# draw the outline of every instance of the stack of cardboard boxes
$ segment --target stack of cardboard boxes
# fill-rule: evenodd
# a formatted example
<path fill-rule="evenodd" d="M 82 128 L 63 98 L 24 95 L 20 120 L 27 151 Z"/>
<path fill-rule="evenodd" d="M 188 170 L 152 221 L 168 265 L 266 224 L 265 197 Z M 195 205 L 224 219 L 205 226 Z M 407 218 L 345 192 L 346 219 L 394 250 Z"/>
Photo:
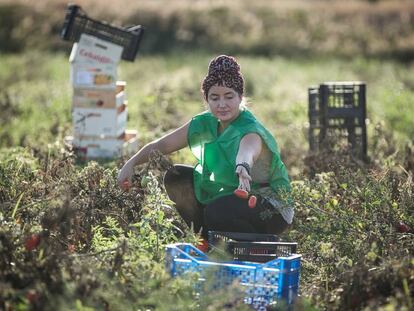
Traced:
<path fill-rule="evenodd" d="M 137 148 L 137 132 L 133 130 L 126 130 L 128 107 L 126 92 L 126 82 L 117 81 L 117 68 L 122 52 L 122 47 L 86 34 L 82 34 L 79 42 L 75 43 L 70 56 L 70 77 L 73 88 L 72 115 L 74 136 L 71 138 L 73 147 L 79 155 L 87 159 L 96 158 L 111 158 L 135 152 Z"/>

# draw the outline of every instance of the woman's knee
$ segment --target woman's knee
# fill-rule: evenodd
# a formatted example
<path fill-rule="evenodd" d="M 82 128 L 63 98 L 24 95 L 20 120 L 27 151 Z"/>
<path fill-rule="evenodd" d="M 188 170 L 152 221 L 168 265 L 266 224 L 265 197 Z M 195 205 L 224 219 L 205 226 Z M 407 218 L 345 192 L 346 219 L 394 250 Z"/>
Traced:
<path fill-rule="evenodd" d="M 226 209 L 226 206 L 222 204 L 223 199 L 219 198 L 206 206 L 204 210 L 204 219 L 206 224 L 209 228 L 213 228 L 218 229 L 216 228 L 226 224 L 227 223 L 228 223 L 229 218 L 229 214 L 228 213 L 229 209 Z"/>
<path fill-rule="evenodd" d="M 164 176 L 163 181 L 165 185 L 170 185 L 180 181 L 181 180 L 187 176 L 189 174 L 185 174 L 184 170 L 182 169 L 180 165 L 175 165 L 173 166 L 165 172 Z"/>
<path fill-rule="evenodd" d="M 216 225 L 218 224 L 225 223 L 226 221 L 223 216 L 222 218 L 222 213 L 218 207 L 219 206 L 208 204 L 204 210 L 204 218 L 205 224 L 210 228 L 218 226 Z"/>
<path fill-rule="evenodd" d="M 205 222 L 210 229 L 218 230 L 231 231 L 238 231 L 242 232 L 245 226 L 240 226 L 240 224 L 248 223 L 250 222 L 250 218 L 247 212 L 249 210 L 245 201 L 233 195 L 224 196 L 217 199 L 211 203 L 207 205 L 204 211 L 204 216 Z"/>
<path fill-rule="evenodd" d="M 192 177 L 192 167 L 184 165 L 175 165 L 168 170 L 167 170 L 164 176 L 163 180 L 164 186 L 166 190 L 169 195 L 175 192 L 183 187 L 188 189 L 188 187 L 193 188 Z"/>

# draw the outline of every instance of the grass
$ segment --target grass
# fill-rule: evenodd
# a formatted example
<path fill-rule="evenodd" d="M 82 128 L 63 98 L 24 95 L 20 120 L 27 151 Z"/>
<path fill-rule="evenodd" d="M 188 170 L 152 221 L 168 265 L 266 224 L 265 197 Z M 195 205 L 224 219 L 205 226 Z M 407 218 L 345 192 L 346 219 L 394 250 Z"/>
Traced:
<path fill-rule="evenodd" d="M 411 0 L 364 1 L 360 0 L 342 1 L 305 0 L 283 1 L 238 1 L 236 6 L 232 0 L 178 0 L 173 2 L 164 0 L 157 1 L 145 0 L 132 3 L 126 0 L 102 1 L 81 0 L 77 2 L 89 16 L 99 20 L 105 20 L 118 26 L 141 24 L 146 27 L 145 39 L 142 44 L 142 51 L 147 54 L 164 53 L 180 49 L 192 52 L 195 48 L 212 52 L 221 51 L 233 54 L 276 55 L 295 56 L 320 55 L 342 55 L 350 57 L 358 55 L 396 58 L 409 61 L 413 59 L 414 6 Z M 60 40 L 58 35 L 63 23 L 65 9 L 68 1 L 58 0 L 42 0 L 35 3 L 24 0 L 13 1 L 3 0 L 0 3 L 0 39 L 2 43 L 0 50 L 16 52 L 36 48 L 41 48 L 61 51 L 69 46 Z"/>
<path fill-rule="evenodd" d="M 365 81 L 367 85 L 367 99 L 368 131 L 371 139 L 374 134 L 376 125 L 381 124 L 398 140 L 401 146 L 410 142 L 414 134 L 411 117 L 414 112 L 414 78 L 411 64 L 407 65 L 396 62 L 363 58 L 348 59 L 322 58 L 292 59 L 281 57 L 261 57 L 239 56 L 246 83 L 246 94 L 249 99 L 251 109 L 276 137 L 284 155 L 284 158 L 294 177 L 303 169 L 303 158 L 307 151 L 307 132 L 308 128 L 307 109 L 307 87 L 326 81 Z M 69 65 L 67 55 L 35 52 L 17 56 L 9 55 L 0 55 L 1 72 L 0 81 L 6 86 L 3 90 L 4 122 L 0 132 L 0 146 L 31 145 L 53 143 L 55 139 L 71 133 L 71 87 L 69 83 Z M 141 56 L 133 63 L 121 62 L 119 66 L 119 79 L 127 81 L 127 90 L 129 102 L 129 114 L 128 127 L 139 131 L 141 145 L 177 127 L 205 108 L 199 90 L 201 81 L 205 74 L 208 62 L 214 54 L 196 53 L 177 53 L 166 56 Z M 185 151 L 174 156 L 175 161 L 192 161 L 191 155 Z M 4 94 L 8 94 L 9 100 L 5 99 Z"/>

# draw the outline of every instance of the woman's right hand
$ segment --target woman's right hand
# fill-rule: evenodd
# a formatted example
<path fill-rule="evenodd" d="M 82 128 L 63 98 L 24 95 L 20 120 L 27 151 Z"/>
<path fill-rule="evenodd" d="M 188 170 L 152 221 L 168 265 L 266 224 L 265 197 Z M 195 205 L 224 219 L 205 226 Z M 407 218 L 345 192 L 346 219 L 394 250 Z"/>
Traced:
<path fill-rule="evenodd" d="M 119 170 L 117 181 L 120 188 L 124 190 L 128 190 L 131 184 L 132 180 L 132 176 L 134 171 L 133 167 L 134 167 L 131 162 L 126 162 L 123 167 Z"/>

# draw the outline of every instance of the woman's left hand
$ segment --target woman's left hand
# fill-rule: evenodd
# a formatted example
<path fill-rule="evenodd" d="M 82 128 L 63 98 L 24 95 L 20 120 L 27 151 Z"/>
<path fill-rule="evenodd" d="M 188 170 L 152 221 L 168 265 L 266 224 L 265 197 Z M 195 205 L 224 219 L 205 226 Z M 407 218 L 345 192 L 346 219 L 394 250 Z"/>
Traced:
<path fill-rule="evenodd" d="M 242 189 L 247 191 L 250 192 L 250 183 L 252 180 L 251 176 L 250 176 L 245 167 L 241 166 L 237 166 L 235 171 L 236 173 L 239 177 L 239 189 Z"/>

